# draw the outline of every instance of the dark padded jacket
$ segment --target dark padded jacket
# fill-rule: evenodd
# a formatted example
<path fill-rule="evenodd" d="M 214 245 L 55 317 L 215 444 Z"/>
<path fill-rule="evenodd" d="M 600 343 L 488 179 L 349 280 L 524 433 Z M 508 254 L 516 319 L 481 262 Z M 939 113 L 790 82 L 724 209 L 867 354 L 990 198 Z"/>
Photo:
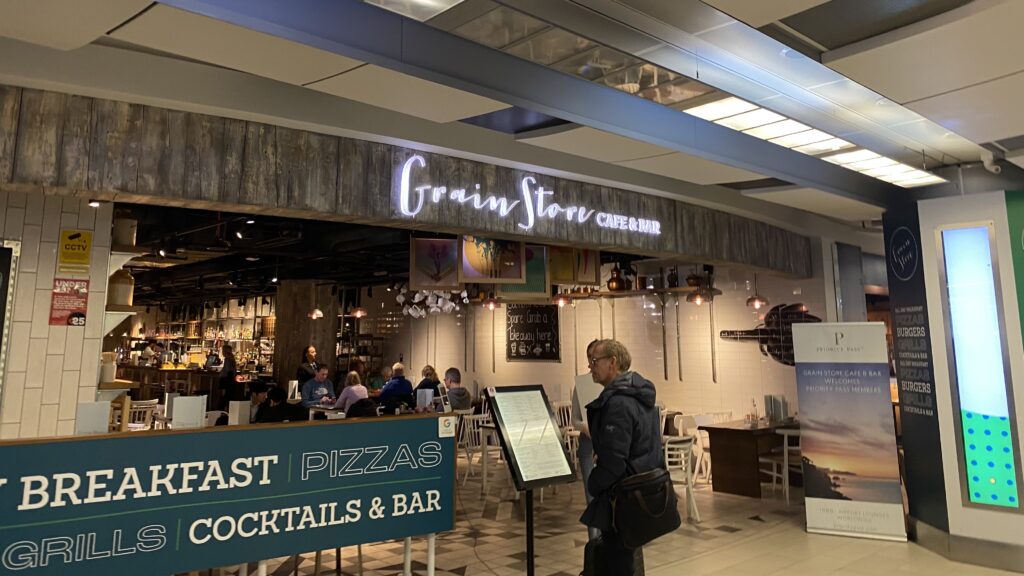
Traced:
<path fill-rule="evenodd" d="M 604 389 L 598 398 L 586 406 L 588 423 L 597 460 L 587 486 L 594 497 L 580 519 L 585 524 L 605 531 L 612 530 L 611 490 L 618 481 L 631 474 L 644 472 L 663 465 L 659 410 L 656 404 L 656 391 L 653 383 L 634 372 L 624 372 Z M 627 461 L 633 466 L 627 472 Z"/>

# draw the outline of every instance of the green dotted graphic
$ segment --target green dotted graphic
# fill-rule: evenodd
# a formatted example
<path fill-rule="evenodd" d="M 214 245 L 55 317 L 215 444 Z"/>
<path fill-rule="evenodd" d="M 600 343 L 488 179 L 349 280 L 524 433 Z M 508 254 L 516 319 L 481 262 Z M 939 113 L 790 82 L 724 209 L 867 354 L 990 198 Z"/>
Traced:
<path fill-rule="evenodd" d="M 970 501 L 974 503 L 1015 508 L 1019 508 L 1019 494 L 1016 481 L 1014 443 L 1008 418 L 986 415 L 963 410 L 962 417 L 964 444 L 966 449 L 967 471 Z"/>

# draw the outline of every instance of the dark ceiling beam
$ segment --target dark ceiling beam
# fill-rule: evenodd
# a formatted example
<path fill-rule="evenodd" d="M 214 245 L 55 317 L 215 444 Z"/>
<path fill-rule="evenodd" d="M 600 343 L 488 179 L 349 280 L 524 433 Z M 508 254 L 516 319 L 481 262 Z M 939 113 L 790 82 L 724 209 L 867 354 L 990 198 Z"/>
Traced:
<path fill-rule="evenodd" d="M 275 0 L 164 0 L 163 3 L 235 24 L 525 108 L 628 137 L 879 206 L 887 206 L 901 189 L 889 184 L 605 86 L 601 86 L 489 48 L 356 0 L 295 0 L 286 3 Z"/>

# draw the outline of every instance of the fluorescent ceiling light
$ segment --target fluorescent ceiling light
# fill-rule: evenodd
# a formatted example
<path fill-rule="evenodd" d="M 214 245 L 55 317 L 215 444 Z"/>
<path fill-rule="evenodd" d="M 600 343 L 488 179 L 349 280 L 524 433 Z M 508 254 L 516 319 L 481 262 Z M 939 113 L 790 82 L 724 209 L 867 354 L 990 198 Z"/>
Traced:
<path fill-rule="evenodd" d="M 792 148 L 835 138 L 829 134 L 816 129 L 806 130 L 806 131 L 771 139 L 771 142 L 787 148 Z"/>
<path fill-rule="evenodd" d="M 880 155 L 872 151 L 864 149 L 827 156 L 822 157 L 823 160 L 836 164 L 843 165 L 870 159 L 879 158 Z"/>
<path fill-rule="evenodd" d="M 716 123 L 736 130 L 742 131 L 778 121 L 785 120 L 785 117 L 765 109 L 759 108 L 748 112 L 725 118 L 716 121 Z"/>
<path fill-rule="evenodd" d="M 831 138 L 831 139 L 793 148 L 793 150 L 810 155 L 815 155 L 849 148 L 855 145 L 839 138 Z"/>
<path fill-rule="evenodd" d="M 464 0 L 363 0 L 367 3 L 375 5 L 385 9 L 419 21 L 426 21 L 458 4 Z"/>
<path fill-rule="evenodd" d="M 863 170 L 862 174 L 877 178 L 881 178 L 887 176 L 892 176 L 914 170 L 912 167 L 901 163 L 897 163 L 892 165 L 871 169 Z"/>
<path fill-rule="evenodd" d="M 922 178 L 905 181 L 893 182 L 897 185 L 905 188 L 935 184 L 936 184 L 948 181 L 935 175 L 930 174 L 927 176 Z"/>
<path fill-rule="evenodd" d="M 856 162 L 845 165 L 846 168 L 862 172 L 868 170 L 890 166 L 898 164 L 898 162 L 886 157 L 880 157 Z"/>
<path fill-rule="evenodd" d="M 785 136 L 810 130 L 810 127 L 791 119 L 787 119 L 748 130 L 744 133 L 755 137 L 768 140 L 779 137 Z"/>
<path fill-rule="evenodd" d="M 683 112 L 709 121 L 713 121 L 757 109 L 758 107 L 755 105 L 735 97 L 730 97 L 685 110 Z"/>
<path fill-rule="evenodd" d="M 933 176 L 929 173 L 918 169 L 912 169 L 912 170 L 898 174 L 884 177 L 879 178 L 892 183 L 898 183 L 906 181 L 918 180 Z"/>

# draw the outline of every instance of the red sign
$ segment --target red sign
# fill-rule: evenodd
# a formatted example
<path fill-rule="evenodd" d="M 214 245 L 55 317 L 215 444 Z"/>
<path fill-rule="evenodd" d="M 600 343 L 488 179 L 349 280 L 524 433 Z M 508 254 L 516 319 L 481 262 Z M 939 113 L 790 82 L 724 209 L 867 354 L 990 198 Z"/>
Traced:
<path fill-rule="evenodd" d="M 50 320 L 48 325 L 55 326 L 85 326 L 87 309 L 89 280 L 81 279 L 55 278 L 51 302 Z"/>

